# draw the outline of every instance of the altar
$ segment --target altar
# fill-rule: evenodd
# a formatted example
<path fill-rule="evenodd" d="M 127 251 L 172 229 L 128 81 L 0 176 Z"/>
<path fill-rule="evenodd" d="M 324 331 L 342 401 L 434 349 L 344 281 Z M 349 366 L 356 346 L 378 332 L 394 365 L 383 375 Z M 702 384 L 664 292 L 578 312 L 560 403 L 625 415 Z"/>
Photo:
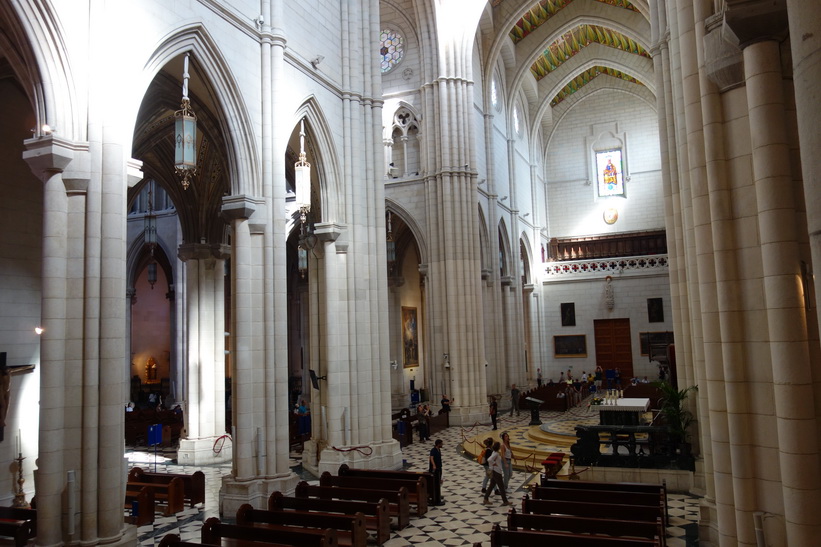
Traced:
<path fill-rule="evenodd" d="M 641 414 L 648 411 L 650 404 L 650 398 L 622 398 L 613 400 L 612 399 L 611 404 L 603 404 L 598 406 L 601 425 L 640 425 L 640 418 Z"/>

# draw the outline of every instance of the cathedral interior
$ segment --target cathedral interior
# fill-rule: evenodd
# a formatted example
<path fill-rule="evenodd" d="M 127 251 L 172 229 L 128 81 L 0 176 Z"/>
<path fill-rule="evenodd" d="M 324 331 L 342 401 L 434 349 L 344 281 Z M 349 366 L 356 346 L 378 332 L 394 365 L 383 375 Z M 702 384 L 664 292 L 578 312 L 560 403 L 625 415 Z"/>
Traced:
<path fill-rule="evenodd" d="M 207 470 L 209 499 L 189 520 L 234 515 L 244 503 L 262 509 L 273 492 L 293 493 L 300 481 L 348 466 L 379 471 L 427 464 L 431 444 L 407 443 L 398 430 L 404 412 L 451 399 L 442 418 L 448 503 L 476 494 L 467 440 L 489 429 L 488 402 L 497 399 L 505 430 L 527 426 L 525 412 L 513 419 L 511 384 L 524 392 L 601 371 L 635 383 L 665 379 L 690 394 L 683 403 L 692 466 L 666 480 L 702 545 L 811 545 L 821 531 L 821 348 L 818 328 L 821 305 L 814 272 L 821 269 L 821 191 L 812 158 L 821 151 L 821 3 L 807 0 L 336 0 L 209 0 L 120 2 L 111 0 L 0 0 L 0 393 L 0 456 L 10 467 L 0 477 L 0 506 L 37 500 L 36 545 L 155 545 L 122 511 L 134 450 L 160 442 L 163 456 L 176 467 Z M 469 505 L 459 505 L 448 540 L 421 526 L 386 545 L 487 543 L 488 520 L 474 521 Z M 585 403 L 547 415 L 551 434 L 585 423 L 590 414 Z M 606 480 L 660 481 L 663 473 L 602 472 Z"/>

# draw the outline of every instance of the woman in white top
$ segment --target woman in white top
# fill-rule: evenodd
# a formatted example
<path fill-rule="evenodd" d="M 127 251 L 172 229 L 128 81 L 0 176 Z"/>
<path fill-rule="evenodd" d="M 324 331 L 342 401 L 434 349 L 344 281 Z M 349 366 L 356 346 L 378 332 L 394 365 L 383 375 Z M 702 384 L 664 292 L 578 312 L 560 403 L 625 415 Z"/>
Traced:
<path fill-rule="evenodd" d="M 509 481 L 512 475 L 512 449 L 510 443 L 509 435 L 507 432 L 503 432 L 501 436 L 502 441 L 501 446 L 501 451 L 500 453 L 503 459 L 503 480 L 506 489 L 508 487 Z"/>
<path fill-rule="evenodd" d="M 507 499 L 504 485 L 502 457 L 499 452 L 501 445 L 499 442 L 495 442 L 492 448 L 493 452 L 488 459 L 488 464 L 492 472 L 490 484 L 484 495 L 483 504 L 486 505 L 492 504 L 489 500 L 489 495 L 493 490 L 495 485 L 501 495 L 504 506 L 511 505 Z"/>

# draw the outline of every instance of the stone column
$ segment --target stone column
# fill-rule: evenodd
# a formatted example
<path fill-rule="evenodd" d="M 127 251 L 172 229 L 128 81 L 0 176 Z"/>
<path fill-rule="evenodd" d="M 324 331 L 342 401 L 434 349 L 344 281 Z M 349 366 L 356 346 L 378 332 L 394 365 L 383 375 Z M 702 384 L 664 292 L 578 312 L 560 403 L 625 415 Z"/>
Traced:
<path fill-rule="evenodd" d="M 229 442 L 217 443 L 217 439 L 225 434 L 225 384 L 224 263 L 229 254 L 226 246 L 193 243 L 180 245 L 179 258 L 184 262 L 186 271 L 186 317 L 188 344 L 188 352 L 185 360 L 187 371 L 185 420 L 187 436 L 179 441 L 178 462 L 184 465 L 204 465 L 228 461 L 230 457 Z"/>
<path fill-rule="evenodd" d="M 37 531 L 37 544 L 43 546 L 62 545 L 64 537 L 62 496 L 66 486 L 64 467 L 65 380 L 66 336 L 67 321 L 66 304 L 68 201 L 62 175 L 63 170 L 75 157 L 68 143 L 50 136 L 26 141 L 26 150 L 23 155 L 35 174 L 44 184 L 42 300 L 41 323 L 44 329 L 40 339 L 40 417 L 39 452 L 35 474 L 38 508 Z"/>
<path fill-rule="evenodd" d="M 821 150 L 821 133 L 818 129 L 821 119 L 818 107 L 821 102 L 821 90 L 818 83 L 821 82 L 821 34 L 818 27 L 818 22 L 821 18 L 821 3 L 801 0 L 786 0 L 791 41 L 793 72 L 793 81 L 795 96 L 804 192 L 807 213 L 808 229 L 812 254 L 812 271 L 817 279 L 821 268 L 821 192 L 817 191 L 821 184 L 821 173 L 817 167 L 816 158 Z M 817 284 L 814 288 L 815 298 L 816 320 L 821 325 L 821 288 Z M 820 378 L 817 363 L 814 369 L 814 377 Z"/>
<path fill-rule="evenodd" d="M 753 171 L 758 209 L 758 224 L 760 232 L 764 295 L 766 303 L 778 434 L 778 456 L 788 545 L 810 545 L 821 535 L 821 521 L 816 517 L 821 511 L 821 481 L 817 431 L 806 319 L 802 288 L 795 201 L 787 134 L 779 44 L 775 39 L 751 43 L 743 50 L 753 156 Z"/>

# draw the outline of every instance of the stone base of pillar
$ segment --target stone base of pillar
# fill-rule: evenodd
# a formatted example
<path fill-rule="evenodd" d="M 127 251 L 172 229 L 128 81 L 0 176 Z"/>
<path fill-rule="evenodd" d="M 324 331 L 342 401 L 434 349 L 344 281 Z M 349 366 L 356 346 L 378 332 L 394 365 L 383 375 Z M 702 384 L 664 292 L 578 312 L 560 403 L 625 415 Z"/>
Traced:
<path fill-rule="evenodd" d="M 219 496 L 219 510 L 221 518 L 234 518 L 240 506 L 247 503 L 258 509 L 267 509 L 268 499 L 273 492 L 278 491 L 287 496 L 293 495 L 297 483 L 301 480 L 299 476 L 291 472 L 281 477 L 269 478 L 258 478 L 238 481 L 232 476 L 223 476 Z"/>
<path fill-rule="evenodd" d="M 699 545 L 711 546 L 720 544 L 720 536 L 718 528 L 718 518 L 716 506 L 714 500 L 705 498 L 700 501 L 699 508 L 699 519 L 698 523 Z"/>
<path fill-rule="evenodd" d="M 449 418 L 449 422 L 450 426 L 473 426 L 477 424 L 487 424 L 489 427 L 491 422 L 488 413 L 489 408 L 486 404 L 481 406 L 460 406 L 452 407 Z M 500 413 L 499 418 L 502 417 Z"/>
<path fill-rule="evenodd" d="M 199 466 L 203 465 L 223 463 L 231 461 L 232 455 L 232 443 L 228 437 L 204 437 L 206 438 L 188 439 L 180 439 L 177 461 L 181 465 L 190 465 Z"/>
<path fill-rule="evenodd" d="M 343 447 L 339 450 L 326 446 L 322 447 L 315 441 L 311 440 L 304 445 L 302 465 L 305 470 L 318 477 L 324 472 L 327 471 L 334 475 L 338 474 L 339 466 L 344 463 L 353 468 L 370 469 L 385 469 L 394 470 L 401 469 L 403 465 L 403 457 L 400 444 L 394 438 L 389 441 L 374 443 L 352 450 L 348 447 Z M 317 451 L 319 451 L 319 458 L 317 462 Z"/>

